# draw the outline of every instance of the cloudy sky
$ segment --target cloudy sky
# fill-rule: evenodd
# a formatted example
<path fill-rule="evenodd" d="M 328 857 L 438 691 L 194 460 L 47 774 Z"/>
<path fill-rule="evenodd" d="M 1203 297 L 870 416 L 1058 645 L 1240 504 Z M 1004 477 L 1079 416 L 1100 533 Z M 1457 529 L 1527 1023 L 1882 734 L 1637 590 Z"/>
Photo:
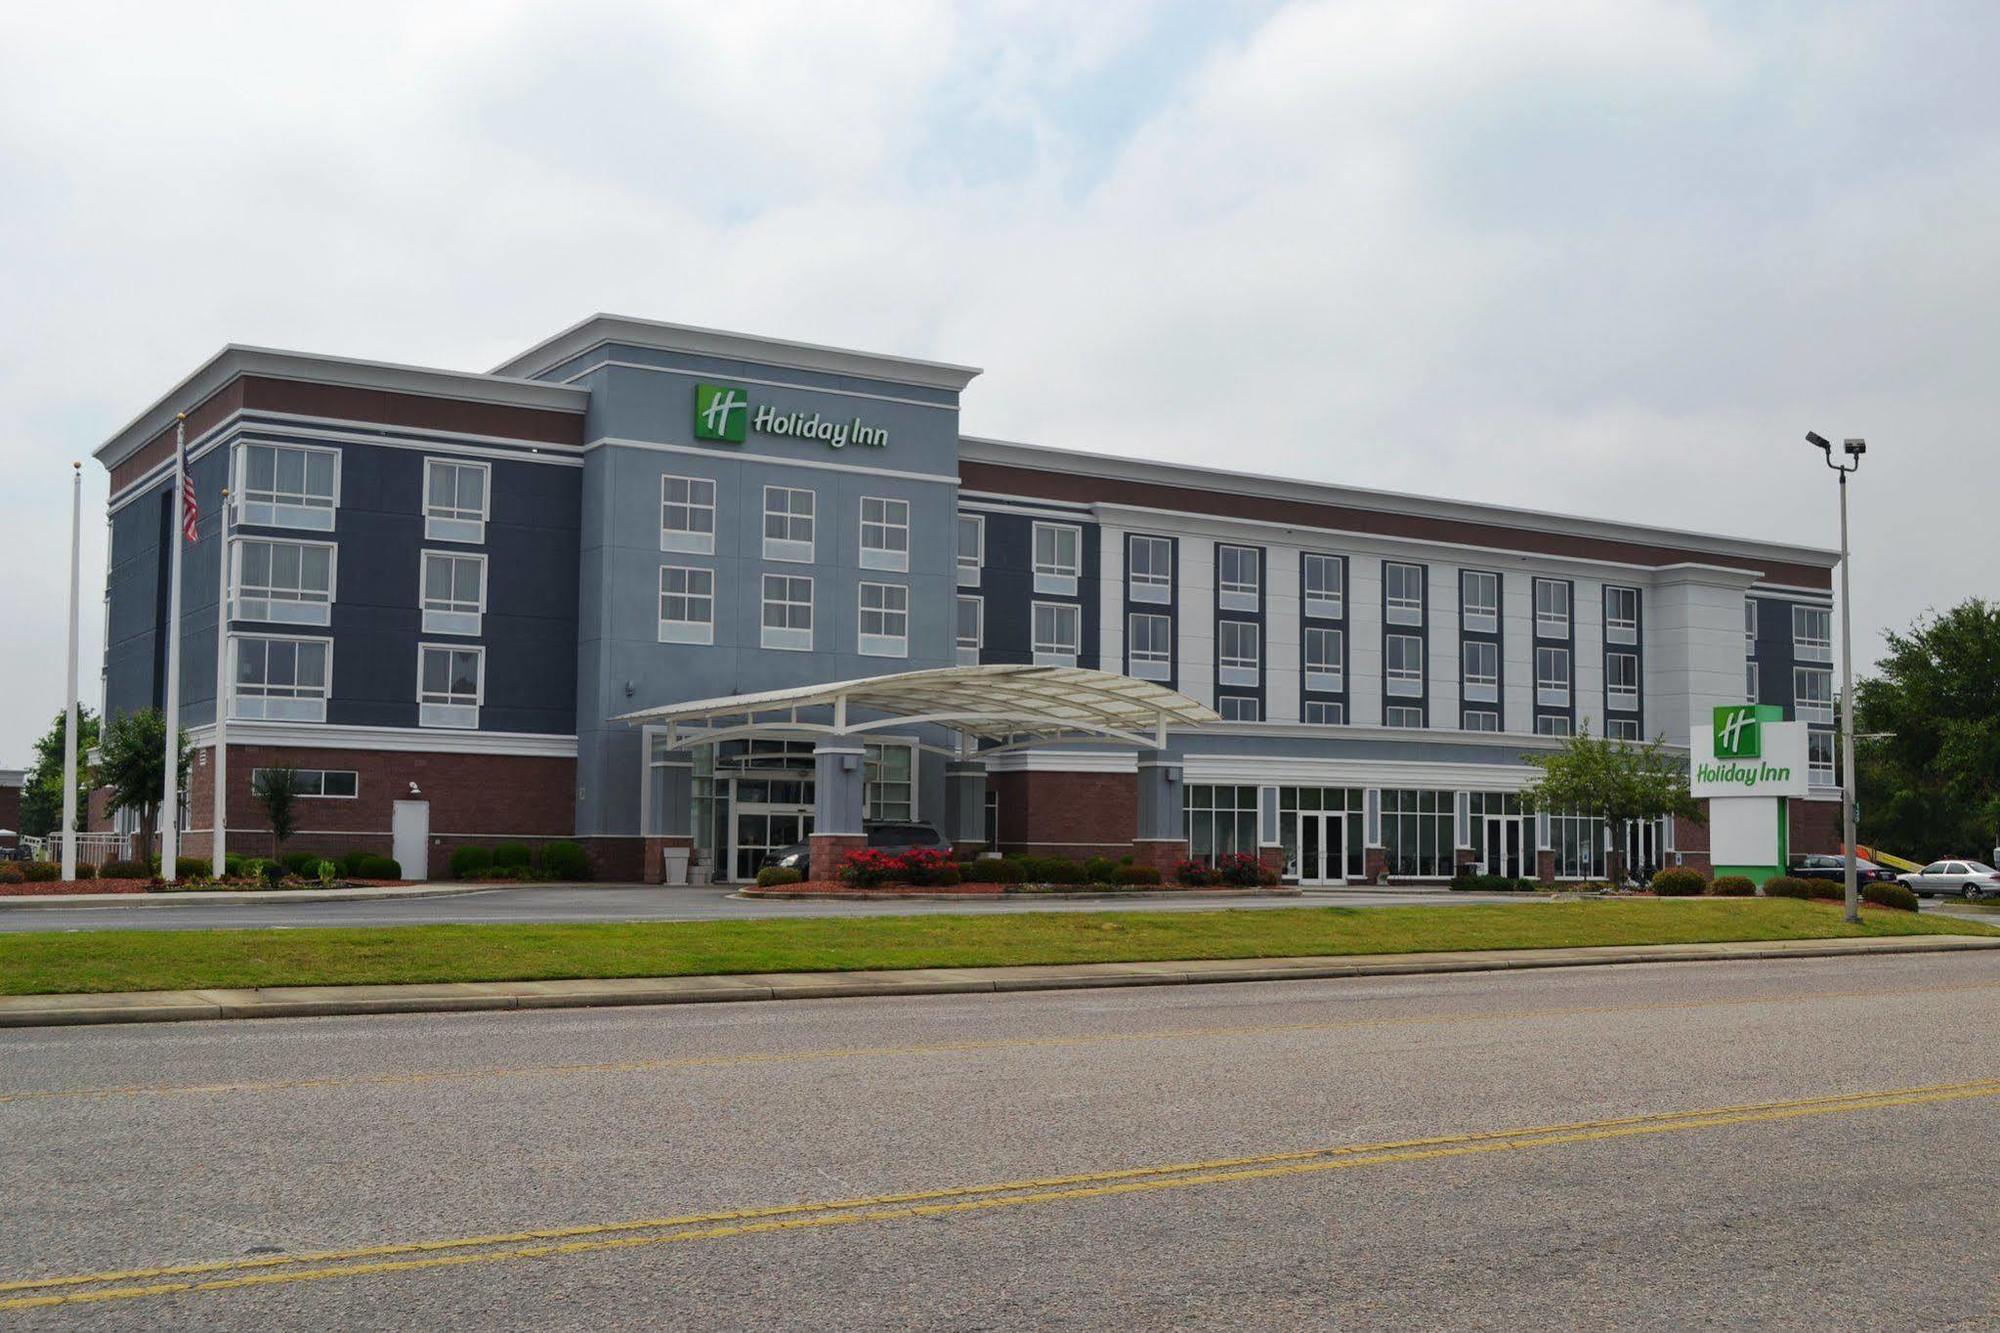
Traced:
<path fill-rule="evenodd" d="M 0 446 L 8 547 L 0 593 L 0 766 L 17 765 L 60 704 L 69 460 L 85 458 L 84 698 L 96 697 L 104 478 L 88 452 L 225 341 L 480 370 L 591 311 L 605 310 L 981 365 L 962 419 L 968 433 L 1833 545 L 1835 487 L 1801 432 L 1871 439 L 1857 497 L 1857 658 L 1872 661 L 1881 629 L 1974 594 L 1995 596 L 2000 249 L 2000 10 L 1986 1 L 1885 4 L 1534 0 L 893 3 L 889 2 L 243 4 L 8 5 L 0 16 Z"/>

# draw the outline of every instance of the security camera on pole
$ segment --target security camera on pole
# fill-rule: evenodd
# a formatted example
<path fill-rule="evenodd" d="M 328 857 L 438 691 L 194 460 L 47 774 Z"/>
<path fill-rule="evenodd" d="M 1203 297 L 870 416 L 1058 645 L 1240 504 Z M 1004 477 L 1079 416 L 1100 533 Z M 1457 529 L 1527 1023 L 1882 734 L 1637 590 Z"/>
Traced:
<path fill-rule="evenodd" d="M 1850 462 L 1835 462 L 1831 442 L 1809 430 L 1805 439 L 1824 453 L 1827 465 L 1839 473 L 1841 604 L 1843 684 L 1840 702 L 1845 908 L 1845 920 L 1858 923 L 1859 892 L 1856 860 L 1854 722 L 1852 666 L 1848 491 L 1848 475 L 1857 470 L 1867 445 L 1862 438 L 1845 438 L 1841 449 Z"/>

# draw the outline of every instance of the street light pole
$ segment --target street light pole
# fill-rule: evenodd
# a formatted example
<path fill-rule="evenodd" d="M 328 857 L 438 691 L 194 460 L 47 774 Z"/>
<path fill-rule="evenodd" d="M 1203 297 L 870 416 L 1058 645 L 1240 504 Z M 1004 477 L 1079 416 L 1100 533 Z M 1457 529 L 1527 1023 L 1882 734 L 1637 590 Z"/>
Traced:
<path fill-rule="evenodd" d="M 1862 438 L 1844 439 L 1842 448 L 1850 463 L 1835 463 L 1831 443 L 1813 432 L 1807 432 L 1807 441 L 1823 451 L 1828 466 L 1839 472 L 1841 605 L 1843 686 L 1840 701 L 1844 867 L 1845 921 L 1859 923 L 1859 907 L 1855 815 L 1856 792 L 1852 658 L 1848 486 L 1848 475 L 1857 470 L 1867 445 Z"/>

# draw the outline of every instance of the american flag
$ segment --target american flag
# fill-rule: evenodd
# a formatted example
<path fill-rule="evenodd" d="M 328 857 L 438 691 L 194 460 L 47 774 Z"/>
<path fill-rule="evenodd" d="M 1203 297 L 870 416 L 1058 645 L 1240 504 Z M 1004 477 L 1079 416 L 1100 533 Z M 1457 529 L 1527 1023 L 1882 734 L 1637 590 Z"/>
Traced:
<path fill-rule="evenodd" d="M 194 483 L 187 462 L 183 442 L 177 439 L 176 446 L 179 458 L 181 476 L 182 512 L 182 533 L 184 541 L 189 544 L 197 543 L 198 505 Z"/>

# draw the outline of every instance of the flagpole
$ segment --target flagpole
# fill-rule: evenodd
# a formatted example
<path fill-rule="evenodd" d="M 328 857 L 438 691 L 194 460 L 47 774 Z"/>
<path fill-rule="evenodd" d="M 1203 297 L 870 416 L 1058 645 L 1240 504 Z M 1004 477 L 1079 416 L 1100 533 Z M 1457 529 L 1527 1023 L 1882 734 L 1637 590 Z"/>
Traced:
<path fill-rule="evenodd" d="M 171 540 L 169 604 L 166 626 L 167 637 L 164 738 L 165 772 L 161 819 L 161 877 L 170 884 L 177 879 L 178 818 L 179 796 L 178 771 L 181 586 L 185 517 L 185 457 L 184 440 L 186 413 L 180 413 L 176 423 L 175 460 L 171 508 Z"/>
<path fill-rule="evenodd" d="M 227 654 L 229 611 L 228 603 L 230 554 L 229 539 L 230 511 L 230 491 L 226 484 L 221 493 L 217 548 L 219 568 L 217 613 L 216 674 L 214 725 L 214 760 L 212 768 L 212 875 L 219 881 L 226 873 L 227 769 L 227 730 L 229 672 Z"/>
<path fill-rule="evenodd" d="M 61 877 L 67 883 L 76 879 L 77 776 L 79 712 L 77 694 L 80 574 L 81 461 L 73 463 L 73 512 L 66 680 L 67 690 L 63 781 Z"/>

